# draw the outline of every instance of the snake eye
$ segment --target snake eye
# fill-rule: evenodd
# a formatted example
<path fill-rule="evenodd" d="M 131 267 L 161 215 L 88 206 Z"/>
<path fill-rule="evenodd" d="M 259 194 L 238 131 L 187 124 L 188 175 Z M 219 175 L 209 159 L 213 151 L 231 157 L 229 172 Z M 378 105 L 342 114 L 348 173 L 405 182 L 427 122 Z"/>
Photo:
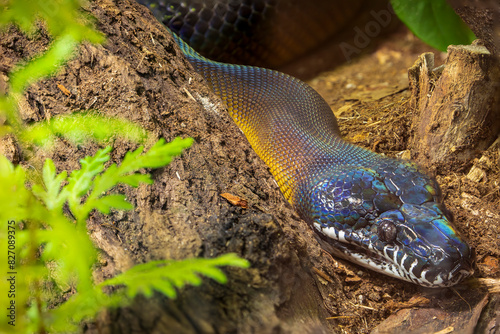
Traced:
<path fill-rule="evenodd" d="M 393 242 L 396 238 L 397 233 L 397 229 L 395 225 L 392 221 L 388 220 L 383 220 L 378 227 L 378 235 L 380 240 L 384 242 L 389 243 Z"/>

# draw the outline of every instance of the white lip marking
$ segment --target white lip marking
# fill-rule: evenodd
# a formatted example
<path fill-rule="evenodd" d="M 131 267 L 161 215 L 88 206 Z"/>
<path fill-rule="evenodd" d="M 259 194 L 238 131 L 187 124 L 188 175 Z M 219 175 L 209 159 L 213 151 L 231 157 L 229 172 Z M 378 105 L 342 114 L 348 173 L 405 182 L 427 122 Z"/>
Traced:
<path fill-rule="evenodd" d="M 408 273 L 406 270 L 404 266 L 405 262 L 408 257 L 409 256 L 405 253 L 403 256 L 400 266 L 401 268 L 402 266 L 402 270 Z"/>
<path fill-rule="evenodd" d="M 443 283 L 443 279 L 442 279 L 441 275 L 438 275 L 434 281 L 433 284 L 441 285 Z"/>
<path fill-rule="evenodd" d="M 409 273 L 412 278 L 416 278 L 415 274 L 413 272 L 414 269 L 418 263 L 418 261 L 416 258 L 410 267 L 409 272 Z"/>
<path fill-rule="evenodd" d="M 318 230 L 318 231 L 327 236 L 335 240 L 339 240 L 339 238 L 336 233 L 336 229 L 327 227 L 328 228 L 324 228 L 319 225 L 320 224 L 315 223 L 316 227 Z M 345 243 L 345 238 L 344 241 Z"/>
<path fill-rule="evenodd" d="M 388 247 L 386 247 L 388 246 L 384 247 L 384 250 L 383 248 L 385 258 L 388 259 L 390 258 L 388 254 L 387 255 L 387 251 Z"/>
<path fill-rule="evenodd" d="M 432 283 L 431 282 L 427 280 L 426 275 L 428 272 L 428 270 L 424 270 L 423 272 L 422 270 L 421 278 L 421 282 L 424 282 L 430 285 L 432 285 Z"/>
<path fill-rule="evenodd" d="M 399 249 L 399 247 L 397 246 L 394 247 L 393 259 L 393 263 L 397 264 L 398 263 L 397 260 L 397 256 Z"/>
<path fill-rule="evenodd" d="M 381 262 L 368 258 L 366 254 L 361 254 L 349 249 L 342 249 L 332 253 L 335 255 L 375 271 L 385 274 L 389 276 L 408 281 L 421 285 L 429 287 L 444 286 L 445 277 L 438 275 L 432 283 L 427 279 L 428 269 L 422 271 L 420 277 L 415 276 L 413 271 L 419 264 L 417 258 L 412 262 L 408 270 L 405 267 L 405 262 L 411 260 L 407 254 L 402 255 L 401 265 L 399 265 L 397 260 L 398 256 L 399 246 L 394 245 L 392 249 L 393 253 L 392 258 L 388 253 L 388 247 L 384 247 L 383 251 L 379 253 L 371 242 L 368 242 L 368 245 L 364 244 L 368 249 L 386 258 L 388 262 Z M 323 227 L 319 222 L 314 222 L 313 225 L 316 230 L 334 240 L 337 240 L 343 243 L 352 244 L 346 240 L 346 232 L 338 230 L 332 227 Z M 468 271 L 464 271 L 466 275 L 470 273 Z M 450 280 L 451 276 L 446 279 Z"/>

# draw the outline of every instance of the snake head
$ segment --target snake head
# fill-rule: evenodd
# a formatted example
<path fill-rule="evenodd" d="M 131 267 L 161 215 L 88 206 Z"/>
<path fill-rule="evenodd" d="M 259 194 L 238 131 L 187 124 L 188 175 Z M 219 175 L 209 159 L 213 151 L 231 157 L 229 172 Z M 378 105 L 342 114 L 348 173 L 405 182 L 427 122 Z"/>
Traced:
<path fill-rule="evenodd" d="M 381 273 L 428 287 L 442 287 L 454 285 L 473 273 L 474 252 L 456 231 L 452 224 L 452 219 L 444 205 L 440 203 L 440 192 L 435 180 L 420 172 L 415 165 L 395 160 L 386 159 L 382 166 L 372 169 L 356 167 L 348 167 L 335 172 L 317 183 L 307 197 L 310 201 L 301 201 L 302 205 L 301 213 L 332 246 L 334 254 Z"/>

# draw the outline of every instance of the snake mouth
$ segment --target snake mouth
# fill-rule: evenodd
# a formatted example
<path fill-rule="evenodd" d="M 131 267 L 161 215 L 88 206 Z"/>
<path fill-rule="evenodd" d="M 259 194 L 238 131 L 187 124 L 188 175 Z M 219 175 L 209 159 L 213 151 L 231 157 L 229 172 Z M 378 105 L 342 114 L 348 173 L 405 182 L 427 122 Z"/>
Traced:
<path fill-rule="evenodd" d="M 387 245 L 381 250 L 375 249 L 370 243 L 359 245 L 353 243 L 344 233 L 334 234 L 335 240 L 331 237 L 332 232 L 327 228 L 322 228 L 320 224 L 315 223 L 314 226 L 318 233 L 325 242 L 321 244 L 325 249 L 335 256 L 355 263 L 371 270 L 399 279 L 405 280 L 425 287 L 434 288 L 439 288 L 452 286 L 473 274 L 473 266 L 472 262 L 466 261 L 461 261 L 453 264 L 451 269 L 445 269 L 449 266 L 443 266 L 431 264 L 428 260 L 407 254 L 402 252 L 402 247 L 391 245 Z"/>
<path fill-rule="evenodd" d="M 383 256 L 376 252 L 366 248 L 332 239 L 316 227 L 320 232 L 318 234 L 323 242 L 321 246 L 333 255 L 339 258 L 352 262 L 376 272 L 378 272 L 398 279 L 402 279 L 419 284 L 408 277 L 402 272 L 398 268 L 393 262 L 388 260 Z"/>

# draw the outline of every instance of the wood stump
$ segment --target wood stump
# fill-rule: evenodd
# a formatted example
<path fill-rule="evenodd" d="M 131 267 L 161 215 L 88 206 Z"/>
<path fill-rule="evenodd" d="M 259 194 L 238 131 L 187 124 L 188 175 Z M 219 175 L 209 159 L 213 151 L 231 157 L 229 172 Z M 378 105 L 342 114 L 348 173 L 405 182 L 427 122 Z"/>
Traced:
<path fill-rule="evenodd" d="M 469 46 L 449 46 L 446 64 L 434 69 L 434 59 L 432 53 L 427 53 L 421 56 L 409 71 L 411 97 L 410 106 L 415 112 L 412 124 L 412 137 L 410 145 L 413 159 L 425 167 L 438 169 L 446 165 L 454 165 L 455 170 L 460 170 L 465 167 L 483 150 L 487 149 L 496 139 L 500 130 L 500 70 L 498 61 L 484 46 L 476 45 Z"/>

